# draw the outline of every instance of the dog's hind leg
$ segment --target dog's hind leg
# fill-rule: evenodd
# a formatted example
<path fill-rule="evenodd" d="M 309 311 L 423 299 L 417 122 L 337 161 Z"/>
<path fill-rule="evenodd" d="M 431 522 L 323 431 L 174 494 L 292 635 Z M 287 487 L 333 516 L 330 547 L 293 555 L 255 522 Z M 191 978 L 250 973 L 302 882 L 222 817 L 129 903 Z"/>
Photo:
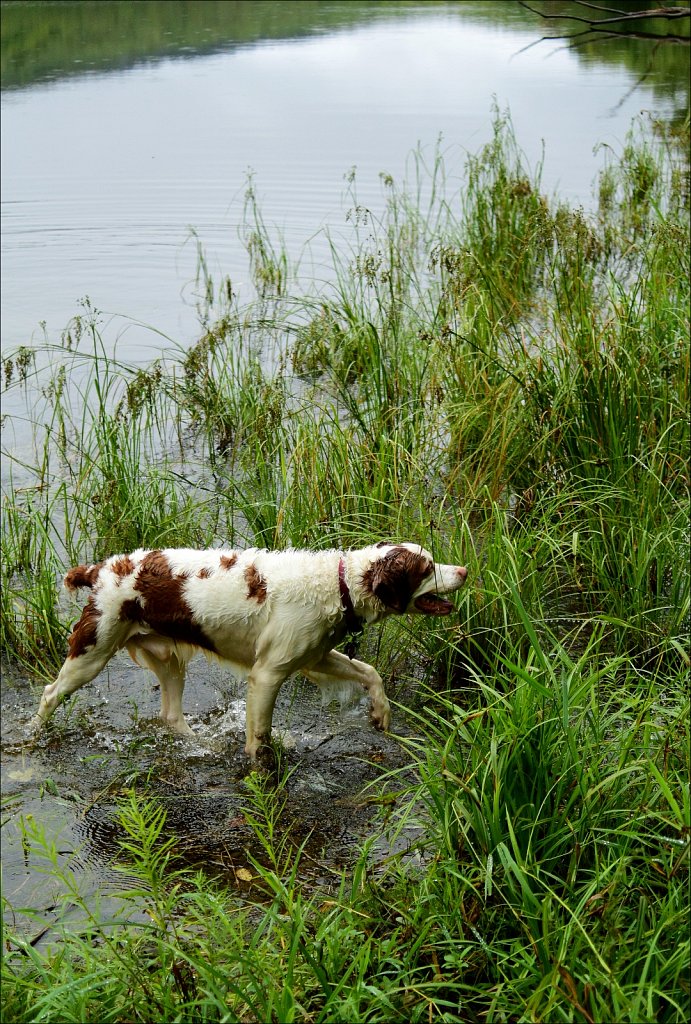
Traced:
<path fill-rule="evenodd" d="M 30 730 L 36 731 L 45 725 L 61 702 L 84 685 L 93 680 L 105 666 L 112 656 L 116 648 L 110 646 L 104 651 L 96 647 L 76 657 L 71 656 L 67 658 L 54 682 L 45 686 L 37 712 L 30 722 Z"/>
<path fill-rule="evenodd" d="M 45 686 L 36 715 L 30 721 L 30 730 L 37 731 L 48 721 L 60 703 L 68 696 L 95 678 L 122 644 L 128 627 L 120 623 L 114 622 L 100 612 L 91 596 L 68 640 L 69 654 L 54 682 Z"/>
<path fill-rule="evenodd" d="M 183 735 L 193 735 L 193 731 L 185 720 L 182 708 L 182 700 L 184 688 L 187 662 L 176 653 L 172 644 L 158 637 L 137 637 L 137 642 L 129 641 L 126 646 L 135 663 L 147 668 L 155 674 L 160 684 L 161 696 L 161 707 L 160 716 L 163 722 L 173 731 Z"/>

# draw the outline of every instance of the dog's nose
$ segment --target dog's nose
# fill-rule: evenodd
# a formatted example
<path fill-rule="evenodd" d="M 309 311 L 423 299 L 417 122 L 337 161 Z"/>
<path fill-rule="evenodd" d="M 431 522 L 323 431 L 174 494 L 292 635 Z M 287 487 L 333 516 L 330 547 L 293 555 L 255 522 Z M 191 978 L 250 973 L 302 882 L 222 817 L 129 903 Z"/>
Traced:
<path fill-rule="evenodd" d="M 463 581 L 466 579 L 468 572 L 467 568 L 463 566 L 457 566 L 457 572 Z"/>

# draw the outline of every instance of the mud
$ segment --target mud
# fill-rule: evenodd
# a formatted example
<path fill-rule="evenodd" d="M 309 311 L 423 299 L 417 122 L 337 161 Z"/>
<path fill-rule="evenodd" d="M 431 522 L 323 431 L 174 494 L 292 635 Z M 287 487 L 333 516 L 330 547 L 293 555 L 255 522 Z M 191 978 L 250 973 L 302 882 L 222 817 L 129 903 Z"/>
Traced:
<path fill-rule="evenodd" d="M 37 828 L 54 847 L 58 866 L 69 873 L 75 891 L 91 908 L 123 885 L 122 874 L 115 870 L 123 834 L 116 815 L 116 799 L 133 786 L 160 801 L 167 811 L 166 836 L 173 836 L 178 859 L 244 891 L 252 888 L 252 856 L 262 862 L 262 851 L 243 814 L 248 798 L 244 780 L 250 768 L 244 753 L 244 687 L 221 669 L 200 658 L 191 664 L 183 704 L 195 738 L 173 737 L 158 720 L 159 694 L 149 673 L 133 667 L 128 656 L 117 656 L 102 674 L 55 714 L 53 722 L 31 749 L 25 743 L 25 729 L 39 699 L 41 687 L 3 665 L 2 690 L 3 893 L 10 907 L 9 926 L 28 934 L 36 944 L 46 941 L 56 923 L 72 912 L 64 899 L 65 887 L 55 872 L 45 873 L 48 862 L 36 842 L 27 843 L 22 832 Z M 298 844 L 307 840 L 302 862 L 303 882 L 320 887 L 337 883 L 341 868 L 352 862 L 365 838 L 380 830 L 379 812 L 391 810 L 391 795 L 378 780 L 383 771 L 406 766 L 408 759 L 396 736 L 380 734 L 370 725 L 366 698 L 322 705 L 319 689 L 300 679 L 283 686 L 274 715 L 274 733 L 282 740 L 286 765 L 294 770 L 287 785 L 287 803 L 281 822 Z M 412 734 L 401 708 L 394 708 L 394 728 L 398 736 Z M 406 850 L 418 835 L 411 829 L 397 839 L 396 850 Z M 393 849 L 380 839 L 374 858 L 386 858 Z"/>

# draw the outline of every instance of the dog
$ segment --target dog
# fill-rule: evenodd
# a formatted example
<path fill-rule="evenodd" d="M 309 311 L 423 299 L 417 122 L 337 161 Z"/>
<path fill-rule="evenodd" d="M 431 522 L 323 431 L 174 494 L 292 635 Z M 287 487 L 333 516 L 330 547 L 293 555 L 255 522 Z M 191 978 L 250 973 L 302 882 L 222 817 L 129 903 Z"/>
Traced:
<path fill-rule="evenodd" d="M 162 721 L 179 734 L 192 734 L 181 707 L 187 665 L 197 651 L 219 659 L 247 681 L 245 753 L 254 761 L 262 750 L 270 752 L 272 713 L 282 682 L 298 671 L 316 684 L 355 683 L 369 694 L 372 723 L 381 731 L 390 728 L 391 710 L 380 676 L 372 666 L 333 649 L 349 634 L 358 634 L 364 625 L 378 622 L 392 614 L 448 615 L 455 608 L 444 596 L 461 588 L 468 574 L 464 566 L 436 564 L 429 552 L 414 544 L 382 542 L 353 551 L 194 549 L 139 550 L 68 570 L 63 582 L 69 591 L 88 587 L 92 592 L 68 640 L 68 655 L 55 681 L 46 686 L 30 728 L 35 732 L 47 722 L 60 702 L 96 677 L 116 652 L 126 647 L 135 664 L 153 671 L 160 684 Z"/>

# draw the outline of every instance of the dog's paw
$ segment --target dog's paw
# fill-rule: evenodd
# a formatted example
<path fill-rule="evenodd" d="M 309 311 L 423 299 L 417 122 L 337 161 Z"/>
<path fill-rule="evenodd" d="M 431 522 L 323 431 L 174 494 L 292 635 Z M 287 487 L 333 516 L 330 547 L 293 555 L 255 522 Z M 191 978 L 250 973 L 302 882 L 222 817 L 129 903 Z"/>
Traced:
<path fill-rule="evenodd" d="M 389 703 L 385 697 L 384 701 L 378 702 L 372 705 L 370 716 L 372 722 L 376 729 L 383 731 L 387 731 L 391 723 L 391 711 Z"/>
<path fill-rule="evenodd" d="M 248 742 L 245 748 L 245 752 L 250 759 L 253 765 L 263 771 L 274 772 L 277 764 L 276 755 L 273 745 L 269 736 L 265 735 L 255 736 L 252 743 Z"/>
<path fill-rule="evenodd" d="M 178 718 L 170 720 L 161 719 L 166 727 L 174 734 L 184 738 L 196 738 L 196 734 L 181 714 Z"/>
<path fill-rule="evenodd" d="M 271 743 L 267 742 L 259 746 L 252 760 L 253 766 L 257 768 L 261 771 L 273 775 L 277 770 L 277 760 L 276 753 Z"/>
<path fill-rule="evenodd" d="M 45 723 L 41 716 L 36 715 L 22 728 L 22 740 L 24 744 L 30 747 L 34 746 L 38 740 L 44 727 Z"/>

